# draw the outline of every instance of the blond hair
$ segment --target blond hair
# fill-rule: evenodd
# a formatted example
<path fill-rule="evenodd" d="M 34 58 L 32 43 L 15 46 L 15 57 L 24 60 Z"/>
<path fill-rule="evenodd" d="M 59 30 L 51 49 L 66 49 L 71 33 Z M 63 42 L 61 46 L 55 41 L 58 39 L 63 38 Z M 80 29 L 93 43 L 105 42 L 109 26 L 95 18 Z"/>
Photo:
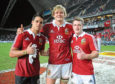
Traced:
<path fill-rule="evenodd" d="M 67 15 L 67 13 L 65 7 L 64 7 L 61 5 L 55 5 L 57 6 L 53 7 L 52 14 L 53 17 L 55 11 L 59 9 L 61 9 L 64 13 L 65 18 Z"/>
<path fill-rule="evenodd" d="M 81 21 L 82 24 L 84 24 L 84 19 L 80 17 L 74 17 L 73 22 L 76 21 Z"/>

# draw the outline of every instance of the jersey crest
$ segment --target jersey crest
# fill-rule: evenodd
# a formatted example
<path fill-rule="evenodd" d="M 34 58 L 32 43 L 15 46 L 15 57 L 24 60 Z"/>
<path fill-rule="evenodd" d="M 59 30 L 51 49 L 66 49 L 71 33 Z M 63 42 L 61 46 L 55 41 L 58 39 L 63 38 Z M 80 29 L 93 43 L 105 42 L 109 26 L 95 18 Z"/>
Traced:
<path fill-rule="evenodd" d="M 41 46 L 43 41 L 42 38 L 39 38 L 39 43 Z"/>
<path fill-rule="evenodd" d="M 84 38 L 81 40 L 81 44 L 84 45 L 86 44 L 86 38 Z"/>
<path fill-rule="evenodd" d="M 65 30 L 65 34 L 69 34 L 69 31 L 67 27 Z"/>

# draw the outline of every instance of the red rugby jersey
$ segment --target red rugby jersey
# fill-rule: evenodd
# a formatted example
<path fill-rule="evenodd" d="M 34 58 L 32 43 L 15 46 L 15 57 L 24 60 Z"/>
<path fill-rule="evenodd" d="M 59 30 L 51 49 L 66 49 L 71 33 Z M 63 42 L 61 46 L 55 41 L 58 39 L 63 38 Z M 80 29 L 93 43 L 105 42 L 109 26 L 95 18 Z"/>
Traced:
<path fill-rule="evenodd" d="M 63 64 L 72 62 L 72 59 L 70 47 L 71 44 L 70 43 L 73 31 L 72 26 L 70 23 L 64 22 L 64 24 L 60 27 L 56 26 L 55 21 L 54 19 L 53 22 L 46 24 L 44 26 L 41 31 L 48 39 L 49 41 L 49 55 L 50 53 L 49 58 L 49 64 Z"/>
<path fill-rule="evenodd" d="M 45 43 L 45 37 L 41 34 L 40 33 L 35 36 L 33 32 L 29 29 L 23 33 L 18 35 L 15 39 L 15 41 L 13 45 L 13 47 L 17 48 L 21 50 L 22 50 L 26 49 L 28 45 L 32 42 L 32 43 L 37 45 L 37 48 L 38 52 L 36 58 L 32 58 L 34 59 L 34 61 L 31 65 L 29 62 L 29 55 L 21 56 L 23 57 L 18 57 L 17 63 L 16 66 L 15 74 L 18 76 L 31 77 L 32 76 L 39 75 L 40 68 L 39 55 L 39 53 L 38 55 L 39 51 L 44 49 Z"/>
<path fill-rule="evenodd" d="M 77 73 L 75 74 L 85 75 L 89 75 L 94 74 L 92 62 L 92 60 L 84 59 L 86 60 L 81 60 L 77 59 L 77 53 L 79 53 L 80 48 L 87 54 L 89 54 L 93 51 L 97 51 L 98 50 L 97 47 L 95 37 L 90 34 L 83 32 L 82 34 L 78 36 L 78 39 L 75 34 L 73 36 L 71 41 L 71 45 L 73 54 L 73 61 L 72 72 Z"/>

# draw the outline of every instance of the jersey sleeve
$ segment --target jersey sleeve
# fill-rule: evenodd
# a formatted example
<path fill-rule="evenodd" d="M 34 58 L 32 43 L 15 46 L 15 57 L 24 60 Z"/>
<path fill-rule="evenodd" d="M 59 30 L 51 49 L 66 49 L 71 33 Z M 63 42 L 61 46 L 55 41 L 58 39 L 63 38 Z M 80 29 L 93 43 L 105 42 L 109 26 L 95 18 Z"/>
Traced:
<path fill-rule="evenodd" d="M 16 36 L 12 47 L 14 47 L 20 49 L 22 46 L 23 38 L 23 34 L 20 34 Z"/>
<path fill-rule="evenodd" d="M 89 46 L 91 51 L 93 51 L 98 50 L 96 40 L 94 36 L 92 34 L 89 40 Z"/>

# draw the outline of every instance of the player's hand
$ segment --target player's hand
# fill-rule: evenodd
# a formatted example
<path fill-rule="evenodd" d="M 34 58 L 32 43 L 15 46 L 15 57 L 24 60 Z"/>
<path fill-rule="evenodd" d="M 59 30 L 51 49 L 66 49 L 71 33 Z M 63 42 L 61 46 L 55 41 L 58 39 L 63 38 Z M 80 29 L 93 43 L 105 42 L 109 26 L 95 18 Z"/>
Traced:
<path fill-rule="evenodd" d="M 86 55 L 87 56 L 85 52 L 80 48 L 80 52 L 78 53 L 77 54 L 77 58 L 81 60 L 82 60 L 86 59 Z"/>
<path fill-rule="evenodd" d="M 30 43 L 27 48 L 27 54 L 34 54 L 35 53 L 35 49 L 37 48 L 33 47 L 32 48 L 32 43 Z"/>
<path fill-rule="evenodd" d="M 23 24 L 21 24 L 21 27 L 17 29 L 17 35 L 23 33 L 24 29 Z"/>

